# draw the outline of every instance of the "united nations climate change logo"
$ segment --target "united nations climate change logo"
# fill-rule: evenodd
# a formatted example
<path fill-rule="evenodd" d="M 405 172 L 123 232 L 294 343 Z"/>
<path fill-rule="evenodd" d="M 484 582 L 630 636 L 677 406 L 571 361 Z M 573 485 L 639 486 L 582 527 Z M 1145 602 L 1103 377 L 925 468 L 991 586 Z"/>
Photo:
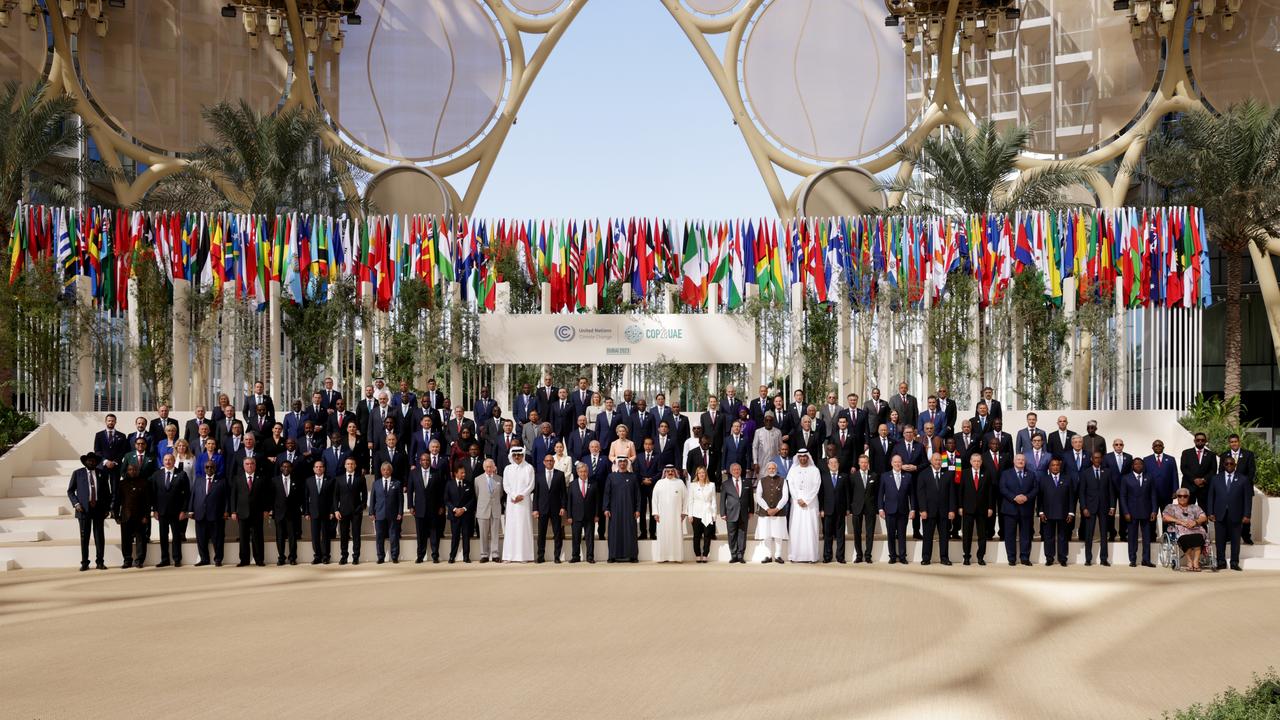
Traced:
<path fill-rule="evenodd" d="M 576 335 L 576 331 L 572 326 L 566 325 L 559 325 L 555 327 L 554 332 L 556 339 L 562 342 L 569 342 L 573 340 Z"/>
<path fill-rule="evenodd" d="M 634 344 L 642 340 L 644 336 L 644 332 L 642 328 L 636 325 L 631 325 L 626 328 L 624 332 L 625 339 Z"/>

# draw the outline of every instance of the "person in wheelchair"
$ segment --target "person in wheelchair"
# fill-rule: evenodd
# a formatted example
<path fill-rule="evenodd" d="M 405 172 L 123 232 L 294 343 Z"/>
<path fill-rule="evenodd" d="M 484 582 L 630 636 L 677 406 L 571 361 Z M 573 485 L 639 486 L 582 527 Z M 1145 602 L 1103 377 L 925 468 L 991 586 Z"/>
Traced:
<path fill-rule="evenodd" d="M 1199 572 L 1202 552 L 1206 546 L 1208 536 L 1206 526 L 1208 518 L 1200 506 L 1190 502 L 1190 490 L 1184 487 L 1177 490 L 1175 494 L 1175 500 L 1163 510 L 1163 520 L 1167 531 L 1172 530 L 1179 547 L 1187 561 L 1189 571 Z"/>

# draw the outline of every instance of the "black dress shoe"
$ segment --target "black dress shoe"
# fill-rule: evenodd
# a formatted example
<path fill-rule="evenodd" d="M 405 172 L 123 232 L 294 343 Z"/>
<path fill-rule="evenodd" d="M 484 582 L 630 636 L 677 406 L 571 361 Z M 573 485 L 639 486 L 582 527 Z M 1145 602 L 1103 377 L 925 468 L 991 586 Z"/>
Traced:
<path fill-rule="evenodd" d="M 206 561 L 202 560 L 195 563 L 195 567 L 202 567 L 211 564 L 209 561 Z"/>
<path fill-rule="evenodd" d="M 831 558 L 824 558 L 821 563 L 828 564 L 832 562 Z"/>
<path fill-rule="evenodd" d="M 1137 566 L 1137 562 L 1135 561 L 1130 561 L 1129 564 L 1130 568 L 1135 567 Z"/>
<path fill-rule="evenodd" d="M 1033 563 L 1028 559 L 1024 559 L 1020 561 L 1022 565 L 1027 566 L 1031 566 Z"/>
<path fill-rule="evenodd" d="M 481 558 L 479 562 L 482 564 L 486 563 L 490 560 L 488 556 L 486 556 Z"/>
<path fill-rule="evenodd" d="M 954 564 L 949 560 L 943 560 L 942 559 L 941 564 L 945 566 L 951 566 Z"/>
<path fill-rule="evenodd" d="M 847 564 L 847 560 L 843 558 L 839 558 L 838 557 L 837 562 L 841 564 Z"/>
<path fill-rule="evenodd" d="M 165 567 L 169 567 L 171 563 L 167 560 L 163 560 L 154 566 L 160 568 Z"/>
<path fill-rule="evenodd" d="M 1052 566 L 1055 564 L 1055 560 L 1051 558 L 1047 559 L 1046 558 L 1045 565 L 1048 566 Z"/>
<path fill-rule="evenodd" d="M 596 561 L 592 558 L 588 558 L 586 562 L 589 564 L 595 564 Z"/>
<path fill-rule="evenodd" d="M 920 564 L 923 566 L 927 566 L 931 564 L 931 560 L 922 560 Z"/>
<path fill-rule="evenodd" d="M 633 564 L 634 564 L 638 563 L 638 558 L 632 557 L 634 558 L 630 558 L 629 562 Z"/>
<path fill-rule="evenodd" d="M 265 562 L 263 561 L 259 561 L 254 564 L 258 567 L 265 567 Z"/>
<path fill-rule="evenodd" d="M 781 564 L 785 563 L 783 558 L 779 556 L 780 557 L 775 557 L 774 559 L 777 564 Z"/>
<path fill-rule="evenodd" d="M 554 558 L 554 563 L 557 564 L 561 564 L 563 560 L 559 557 L 555 557 L 557 558 Z"/>
<path fill-rule="evenodd" d="M 322 558 L 318 557 L 314 557 L 310 564 L 313 565 L 318 565 L 322 563 Z"/>
<path fill-rule="evenodd" d="M 220 567 L 223 565 L 223 561 L 214 561 L 215 568 L 216 567 Z"/>
<path fill-rule="evenodd" d="M 353 566 L 354 565 L 358 565 L 360 561 L 359 560 L 358 558 L 353 558 L 351 562 Z"/>
<path fill-rule="evenodd" d="M 236 567 L 245 567 L 249 565 L 250 564 L 246 561 L 241 561 L 237 563 Z"/>
<path fill-rule="evenodd" d="M 471 560 L 469 558 L 465 557 L 463 559 L 463 563 L 466 564 L 472 563 L 471 562 Z"/>
<path fill-rule="evenodd" d="M 341 565 L 346 565 L 348 561 L 349 560 L 345 557 L 341 557 L 338 564 Z"/>
<path fill-rule="evenodd" d="M 921 540 L 923 539 L 923 535 L 919 533 L 913 533 L 912 538 L 915 540 Z"/>
<path fill-rule="evenodd" d="M 899 564 L 906 565 L 908 565 L 912 562 L 908 559 L 903 558 L 899 560 Z"/>
<path fill-rule="evenodd" d="M 126 561 L 122 564 L 121 569 L 129 569 L 133 567 L 133 565 L 132 561 Z"/>
<path fill-rule="evenodd" d="M 569 562 L 570 562 L 570 564 L 578 563 L 580 562 L 580 558 L 576 557 L 572 557 Z"/>
<path fill-rule="evenodd" d="M 292 558 L 289 560 L 289 564 L 292 565 L 296 566 L 297 564 L 297 560 L 296 558 Z"/>
<path fill-rule="evenodd" d="M 1156 567 L 1155 564 L 1149 561 L 1144 561 L 1143 563 L 1142 561 L 1142 566 L 1147 567 L 1152 567 L 1152 568 Z"/>
<path fill-rule="evenodd" d="M 1242 571 L 1242 567 L 1237 563 L 1232 563 L 1230 567 L 1231 567 L 1231 570 L 1236 571 Z"/>
<path fill-rule="evenodd" d="M 612 558 L 607 559 L 607 563 L 615 563 L 617 562 L 616 559 Z"/>
<path fill-rule="evenodd" d="M 1091 566 L 1092 566 L 1093 562 L 1091 559 L 1086 559 L 1085 563 L 1084 563 L 1086 567 Z"/>
<path fill-rule="evenodd" d="M 867 556 L 863 561 L 867 564 L 871 564 L 875 561 L 874 560 L 871 556 Z"/>
<path fill-rule="evenodd" d="M 394 564 L 397 564 L 401 561 L 397 558 L 394 558 L 390 561 Z"/>
<path fill-rule="evenodd" d="M 541 564 L 545 562 L 544 558 L 535 558 L 535 564 Z"/>
<path fill-rule="evenodd" d="M 278 566 L 282 566 L 286 564 L 287 562 L 285 559 L 281 558 L 282 559 L 278 559 L 276 565 Z"/>
<path fill-rule="evenodd" d="M 864 561 L 864 557 L 862 554 L 858 554 L 855 558 L 853 562 L 856 563 L 861 563 Z"/>
<path fill-rule="evenodd" d="M 434 564 L 438 564 L 442 561 L 437 557 L 433 557 L 432 559 L 432 563 Z"/>
<path fill-rule="evenodd" d="M 82 563 L 80 566 L 79 571 L 83 572 L 88 570 L 89 568 L 89 564 L 87 563 Z"/>
<path fill-rule="evenodd" d="M 448 561 L 449 564 L 455 564 L 455 562 L 456 562 L 454 558 L 450 558 Z"/>
<path fill-rule="evenodd" d="M 1106 566 L 1107 567 L 1111 566 L 1111 562 L 1108 560 L 1101 560 L 1100 563 L 1102 566 Z"/>
<path fill-rule="evenodd" d="M 1253 539 L 1250 537 L 1245 537 L 1247 538 L 1242 538 L 1242 543 L 1245 545 L 1253 545 L 1254 543 Z"/>
<path fill-rule="evenodd" d="M 967 558 L 966 557 L 963 561 L 963 565 L 966 566 L 970 566 L 971 564 L 971 560 Z"/>
<path fill-rule="evenodd" d="M 977 562 L 979 566 L 985 566 L 986 564 L 985 560 L 981 558 L 980 557 L 977 561 Z"/>
<path fill-rule="evenodd" d="M 178 568 L 182 567 L 182 563 L 180 561 L 176 561 L 173 563 L 173 567 Z"/>
<path fill-rule="evenodd" d="M 1219 570 L 1223 570 L 1227 569 L 1227 565 L 1225 562 L 1221 562 L 1216 565 L 1216 569 Z"/>
<path fill-rule="evenodd" d="M 762 562 L 762 564 L 766 564 L 771 563 L 774 561 L 772 557 L 766 557 Z"/>
<path fill-rule="evenodd" d="M 386 561 L 382 558 L 379 558 L 375 560 L 376 564 L 382 564 Z"/>
<path fill-rule="evenodd" d="M 1009 566 L 1017 566 L 1017 561 L 1009 561 Z"/>
<path fill-rule="evenodd" d="M 424 558 L 416 558 L 415 560 L 415 564 L 420 564 L 424 562 Z"/>

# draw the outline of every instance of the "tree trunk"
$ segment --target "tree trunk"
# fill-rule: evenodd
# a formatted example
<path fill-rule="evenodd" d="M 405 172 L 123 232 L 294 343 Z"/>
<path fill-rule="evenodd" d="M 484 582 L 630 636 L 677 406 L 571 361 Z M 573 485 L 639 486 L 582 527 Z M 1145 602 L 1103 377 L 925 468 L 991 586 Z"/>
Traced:
<path fill-rule="evenodd" d="M 1226 298 L 1224 328 L 1224 398 L 1239 397 L 1241 392 L 1241 359 L 1242 349 L 1241 306 L 1243 265 L 1242 251 L 1233 243 L 1224 243 L 1224 258 L 1226 266 Z M 1238 410 L 1231 419 L 1233 424 L 1238 422 Z"/>

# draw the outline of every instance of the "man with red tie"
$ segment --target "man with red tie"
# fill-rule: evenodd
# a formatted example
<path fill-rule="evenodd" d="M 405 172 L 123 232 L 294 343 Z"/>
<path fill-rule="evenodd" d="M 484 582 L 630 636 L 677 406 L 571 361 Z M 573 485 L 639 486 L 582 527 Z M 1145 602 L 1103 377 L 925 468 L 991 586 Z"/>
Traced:
<path fill-rule="evenodd" d="M 264 519 L 269 513 L 271 496 L 269 479 L 257 473 L 257 459 L 250 457 L 242 459 L 242 472 L 236 474 L 231 486 L 230 497 L 231 519 L 238 523 L 239 545 L 239 560 L 237 567 L 249 566 L 251 556 L 253 562 L 260 567 L 265 565 L 265 551 L 263 532 Z"/>
<path fill-rule="evenodd" d="M 963 565 L 971 565 L 971 551 L 975 534 L 977 538 L 977 563 L 984 566 L 987 538 L 987 531 L 994 513 L 994 485 L 996 477 L 984 467 L 984 460 L 982 455 L 969 455 L 969 469 L 961 471 L 957 502 L 957 511 L 961 519 L 962 533 Z"/>

